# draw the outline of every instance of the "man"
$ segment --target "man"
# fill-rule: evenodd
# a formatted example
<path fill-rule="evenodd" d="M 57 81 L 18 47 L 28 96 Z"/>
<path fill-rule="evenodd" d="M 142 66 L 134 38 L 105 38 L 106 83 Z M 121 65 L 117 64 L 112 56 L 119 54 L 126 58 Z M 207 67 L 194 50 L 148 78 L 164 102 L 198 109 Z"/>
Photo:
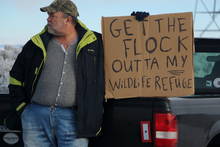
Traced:
<path fill-rule="evenodd" d="M 41 32 L 30 39 L 24 46 L 21 53 L 18 56 L 10 72 L 10 80 L 9 89 L 11 97 L 16 104 L 19 104 L 15 111 L 21 111 L 25 107 L 21 115 L 22 123 L 24 145 L 27 147 L 53 147 L 57 146 L 62 147 L 84 147 L 88 146 L 88 142 L 87 138 L 97 136 L 101 130 L 101 126 L 103 110 L 104 83 L 103 78 L 103 49 L 101 35 L 98 33 L 90 31 L 81 21 L 77 19 L 78 15 L 77 6 L 70 0 L 56 0 L 48 6 L 40 9 L 40 11 L 48 13 L 47 25 Z"/>

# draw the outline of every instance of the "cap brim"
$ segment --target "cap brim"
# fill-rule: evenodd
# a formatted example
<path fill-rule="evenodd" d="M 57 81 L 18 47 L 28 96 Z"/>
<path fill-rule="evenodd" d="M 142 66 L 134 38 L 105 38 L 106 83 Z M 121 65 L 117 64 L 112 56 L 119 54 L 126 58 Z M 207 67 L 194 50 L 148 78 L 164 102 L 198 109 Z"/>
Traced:
<path fill-rule="evenodd" d="M 48 7 L 44 7 L 40 8 L 41 12 L 47 12 L 48 11 Z"/>
<path fill-rule="evenodd" d="M 51 10 L 49 7 L 49 6 L 45 7 L 40 8 L 40 11 L 45 12 L 50 12 Z"/>

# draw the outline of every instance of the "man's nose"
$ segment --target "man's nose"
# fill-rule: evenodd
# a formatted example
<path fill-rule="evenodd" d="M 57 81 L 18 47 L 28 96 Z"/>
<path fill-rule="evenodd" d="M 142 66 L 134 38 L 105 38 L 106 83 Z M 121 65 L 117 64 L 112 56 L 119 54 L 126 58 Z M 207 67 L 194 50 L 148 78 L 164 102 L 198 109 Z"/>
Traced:
<path fill-rule="evenodd" d="M 49 16 L 47 19 L 47 22 L 51 22 L 51 18 Z"/>

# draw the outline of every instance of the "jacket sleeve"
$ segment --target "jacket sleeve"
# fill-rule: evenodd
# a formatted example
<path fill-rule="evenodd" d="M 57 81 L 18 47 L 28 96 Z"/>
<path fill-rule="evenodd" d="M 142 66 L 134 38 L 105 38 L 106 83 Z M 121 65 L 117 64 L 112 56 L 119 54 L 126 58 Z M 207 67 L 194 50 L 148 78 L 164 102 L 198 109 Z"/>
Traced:
<path fill-rule="evenodd" d="M 98 62 L 97 60 L 98 66 L 97 64 L 98 68 L 97 67 L 98 71 L 97 73 L 99 74 L 97 76 L 99 80 L 98 82 L 98 86 L 100 89 L 100 93 L 103 101 L 104 99 L 105 91 L 105 87 L 104 82 L 105 84 L 104 75 L 104 50 L 102 36 L 100 33 L 100 36 L 99 40 L 100 48 L 98 54 Z"/>
<path fill-rule="evenodd" d="M 23 101 L 24 98 L 25 100 L 24 83 L 25 64 L 24 49 L 23 47 L 21 54 L 20 52 L 12 68 L 10 71 L 9 76 L 10 74 L 9 81 L 9 87 L 8 85 L 10 97 L 12 98 L 14 102 L 19 102 Z"/>
<path fill-rule="evenodd" d="M 99 124 L 100 122 L 99 126 L 103 126 L 102 125 L 104 110 L 104 106 L 103 102 L 104 102 L 105 91 L 105 87 L 104 82 L 105 84 L 104 77 L 104 51 L 102 38 L 101 34 L 99 34 L 98 39 L 99 45 L 99 49 L 97 53 L 97 79 L 96 77 L 97 81 L 97 86 L 98 90 L 96 91 L 99 91 L 98 94 L 97 98 L 98 104 L 97 106 L 100 114 L 99 115 L 100 119 Z M 99 130 L 100 131 L 96 132 L 96 136 L 100 135 L 101 133 L 101 129 L 103 128 L 99 128 Z"/>

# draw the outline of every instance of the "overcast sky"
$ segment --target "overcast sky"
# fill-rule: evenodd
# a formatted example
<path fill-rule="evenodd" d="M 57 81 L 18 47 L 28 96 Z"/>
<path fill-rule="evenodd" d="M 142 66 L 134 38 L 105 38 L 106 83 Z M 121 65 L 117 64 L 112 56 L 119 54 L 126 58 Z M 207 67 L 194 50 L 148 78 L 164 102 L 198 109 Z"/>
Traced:
<path fill-rule="evenodd" d="M 121 16 L 130 15 L 132 11 L 148 11 L 151 15 L 167 13 L 188 12 L 194 12 L 196 4 L 196 0 L 74 0 L 78 8 L 80 15 L 79 19 L 85 23 L 89 28 L 96 31 L 101 32 L 101 16 Z M 46 24 L 47 14 L 39 11 L 39 9 L 50 4 L 53 0 L 2 0 L 0 7 L 0 44 L 23 44 L 27 41 L 35 34 L 41 31 Z M 218 29 L 218 24 L 220 27 L 220 22 L 218 16 L 216 16 L 216 23 L 211 23 L 211 17 L 208 15 L 197 14 L 196 17 L 195 29 L 203 29 L 210 24 L 209 28 Z M 198 0 L 197 11 L 205 11 L 209 8 L 210 12 L 213 8 L 213 0 Z M 213 34 L 211 37 L 220 37 L 220 35 Z M 206 8 L 201 2 L 206 3 Z M 203 35 L 210 37 L 207 33 Z M 220 10 L 220 6 L 215 9 Z M 196 33 L 195 36 L 199 36 Z M 216 5 L 220 5 L 220 3 Z M 220 34 L 220 32 L 217 33 Z"/>

